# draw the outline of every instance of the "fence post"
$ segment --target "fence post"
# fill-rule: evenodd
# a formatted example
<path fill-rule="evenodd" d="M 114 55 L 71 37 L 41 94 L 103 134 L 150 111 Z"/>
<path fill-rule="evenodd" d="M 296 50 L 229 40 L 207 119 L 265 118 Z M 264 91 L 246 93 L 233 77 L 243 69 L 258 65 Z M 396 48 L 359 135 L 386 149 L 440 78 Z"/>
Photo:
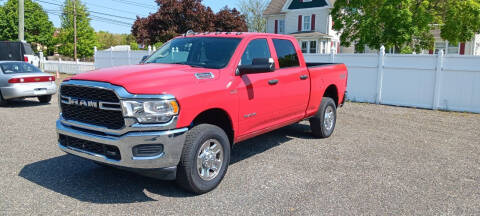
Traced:
<path fill-rule="evenodd" d="M 331 63 L 334 63 L 335 61 L 335 50 L 332 46 L 331 48 L 330 59 Z"/>
<path fill-rule="evenodd" d="M 113 45 L 110 49 L 110 59 L 111 67 L 115 66 L 114 65 L 113 60 Z"/>
<path fill-rule="evenodd" d="M 41 70 L 44 71 L 44 63 L 43 59 L 44 55 L 42 51 L 40 51 L 39 54 L 39 65 L 38 65 Z"/>
<path fill-rule="evenodd" d="M 97 63 L 97 48 L 98 47 L 94 46 L 94 66 L 95 68 L 95 64 Z"/>
<path fill-rule="evenodd" d="M 128 50 L 128 65 L 131 65 L 131 50 L 129 46 L 127 50 Z"/>
<path fill-rule="evenodd" d="M 60 58 L 59 57 L 57 67 L 57 71 L 62 72 L 62 67 L 63 63 L 62 65 L 62 59 Z"/>
<path fill-rule="evenodd" d="M 383 45 L 380 49 L 378 56 L 378 60 L 377 77 L 377 91 L 376 104 L 380 104 L 382 99 L 383 82 L 384 68 L 384 67 L 385 47 Z"/>
<path fill-rule="evenodd" d="M 439 107 L 440 97 L 441 85 L 441 79 L 443 70 L 444 52 L 445 51 L 441 50 L 438 53 L 437 58 L 435 75 L 435 79 L 434 94 L 432 109 L 436 111 Z"/>
<path fill-rule="evenodd" d="M 150 55 L 152 51 L 152 48 L 149 44 L 148 49 L 148 55 Z"/>

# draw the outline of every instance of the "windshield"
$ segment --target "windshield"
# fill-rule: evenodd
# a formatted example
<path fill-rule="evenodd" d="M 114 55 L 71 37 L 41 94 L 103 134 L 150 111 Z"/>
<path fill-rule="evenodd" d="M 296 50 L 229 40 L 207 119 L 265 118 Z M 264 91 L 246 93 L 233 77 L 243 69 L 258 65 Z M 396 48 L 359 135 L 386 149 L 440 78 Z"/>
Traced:
<path fill-rule="evenodd" d="M 235 50 L 241 40 L 240 38 L 230 38 L 208 37 L 194 37 L 190 38 L 179 38 L 171 40 L 150 56 L 145 62 L 146 63 L 182 64 L 197 67 L 202 67 L 206 68 L 219 69 L 223 68 L 227 65 Z"/>
<path fill-rule="evenodd" d="M 0 63 L 0 67 L 1 71 L 5 74 L 25 73 L 43 73 L 39 69 L 32 65 L 27 63 L 21 62 L 7 62 L 5 63 Z"/>

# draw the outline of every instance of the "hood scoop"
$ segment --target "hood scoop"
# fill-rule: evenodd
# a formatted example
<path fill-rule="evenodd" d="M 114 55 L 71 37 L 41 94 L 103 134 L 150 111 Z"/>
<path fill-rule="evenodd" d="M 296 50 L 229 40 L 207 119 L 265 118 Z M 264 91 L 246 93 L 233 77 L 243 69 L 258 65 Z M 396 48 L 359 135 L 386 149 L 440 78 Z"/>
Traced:
<path fill-rule="evenodd" d="M 212 79 L 214 78 L 214 74 L 210 72 L 205 72 L 207 73 L 195 73 L 195 77 L 200 80 L 205 79 Z"/>

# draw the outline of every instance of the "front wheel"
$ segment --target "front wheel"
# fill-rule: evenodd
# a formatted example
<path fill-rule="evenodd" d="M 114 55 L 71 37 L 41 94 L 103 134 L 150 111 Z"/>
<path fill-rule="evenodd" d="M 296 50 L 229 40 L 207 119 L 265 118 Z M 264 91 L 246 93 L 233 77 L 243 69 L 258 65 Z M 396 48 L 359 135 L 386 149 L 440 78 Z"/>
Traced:
<path fill-rule="evenodd" d="M 43 96 L 39 96 L 37 97 L 41 104 L 42 103 L 49 103 L 51 101 L 52 97 L 52 95 L 45 95 Z"/>
<path fill-rule="evenodd" d="M 187 134 L 180 162 L 177 169 L 177 184 L 189 192 L 197 194 L 202 194 L 211 191 L 219 185 L 227 171 L 230 160 L 230 145 L 229 140 L 225 132 L 220 128 L 214 125 L 206 124 L 201 124 L 192 128 Z"/>
<path fill-rule="evenodd" d="M 316 115 L 309 120 L 311 129 L 314 136 L 320 138 L 327 138 L 331 136 L 335 128 L 336 120 L 336 106 L 335 102 L 332 98 L 324 97 L 321 103 L 320 108 Z"/>

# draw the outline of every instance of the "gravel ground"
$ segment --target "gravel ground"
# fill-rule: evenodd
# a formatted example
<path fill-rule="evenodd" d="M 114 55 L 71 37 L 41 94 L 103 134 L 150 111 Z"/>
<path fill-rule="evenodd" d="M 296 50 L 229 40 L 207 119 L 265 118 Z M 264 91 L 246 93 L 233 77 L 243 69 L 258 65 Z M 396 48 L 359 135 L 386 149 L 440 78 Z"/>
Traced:
<path fill-rule="evenodd" d="M 56 145 L 55 122 L 58 115 L 58 104 L 56 98 L 48 105 L 40 104 L 33 100 L 20 101 L 8 107 L 0 107 L 0 144 L 5 149 L 0 152 L 0 215 L 215 215 L 219 214 L 244 215 L 355 215 L 361 214 L 376 215 L 479 215 L 480 209 L 480 115 L 459 113 L 453 113 L 364 104 L 348 103 L 339 111 L 336 131 L 330 139 L 314 139 L 309 133 L 308 122 L 301 122 L 236 145 L 233 151 L 233 160 L 223 183 L 213 192 L 199 196 L 192 196 L 177 188 L 173 182 L 160 181 L 118 170 L 99 167 L 90 161 L 64 154 Z"/>

